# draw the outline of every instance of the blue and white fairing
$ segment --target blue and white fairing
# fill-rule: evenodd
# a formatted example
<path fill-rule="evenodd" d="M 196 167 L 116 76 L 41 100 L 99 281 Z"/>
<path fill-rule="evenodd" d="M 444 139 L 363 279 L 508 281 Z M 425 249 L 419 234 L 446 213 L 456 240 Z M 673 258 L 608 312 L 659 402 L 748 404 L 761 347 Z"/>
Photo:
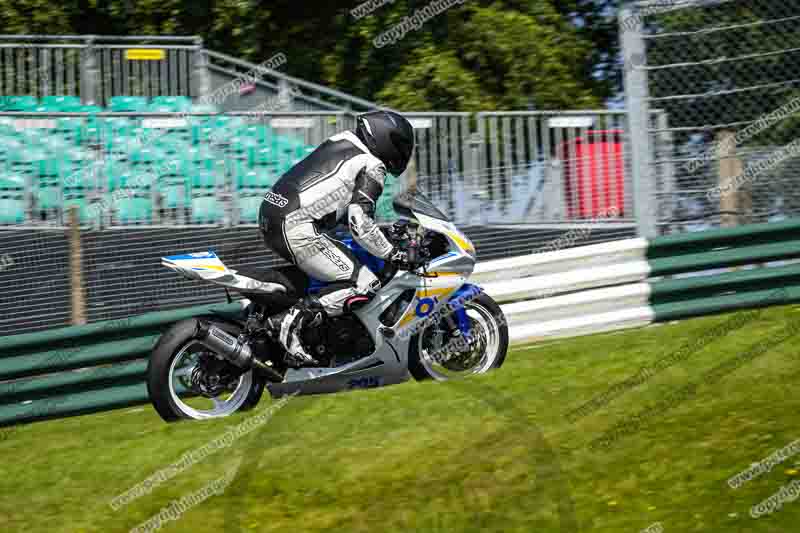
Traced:
<path fill-rule="evenodd" d="M 180 255 L 162 258 L 162 265 L 171 269 L 189 279 L 210 282 L 231 289 L 243 292 L 260 293 L 287 292 L 283 285 L 273 283 L 263 282 L 241 274 L 234 270 L 228 268 L 213 251 Z"/>

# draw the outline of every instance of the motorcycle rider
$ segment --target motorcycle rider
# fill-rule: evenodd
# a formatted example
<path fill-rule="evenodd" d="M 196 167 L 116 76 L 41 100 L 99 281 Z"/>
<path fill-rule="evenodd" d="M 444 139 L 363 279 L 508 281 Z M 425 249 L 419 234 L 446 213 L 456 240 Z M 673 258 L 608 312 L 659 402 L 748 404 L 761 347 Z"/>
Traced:
<path fill-rule="evenodd" d="M 316 296 L 310 296 L 286 311 L 270 318 L 267 325 L 287 351 L 287 362 L 296 366 L 312 366 L 319 363 L 302 347 L 300 331 L 306 327 L 316 327 L 327 317 L 350 311 L 354 305 L 368 302 L 381 286 L 380 280 L 365 266 L 361 265 L 347 246 L 325 234 L 346 217 L 352 237 L 370 254 L 402 266 L 408 259 L 406 252 L 394 248 L 374 221 L 376 203 L 382 192 L 387 171 L 397 177 L 404 172 L 412 155 L 414 144 L 413 126 L 397 112 L 375 111 L 358 116 L 356 130 L 335 134 L 282 176 L 266 194 L 260 208 L 259 221 L 263 237 L 268 247 L 315 279 L 331 283 Z"/>

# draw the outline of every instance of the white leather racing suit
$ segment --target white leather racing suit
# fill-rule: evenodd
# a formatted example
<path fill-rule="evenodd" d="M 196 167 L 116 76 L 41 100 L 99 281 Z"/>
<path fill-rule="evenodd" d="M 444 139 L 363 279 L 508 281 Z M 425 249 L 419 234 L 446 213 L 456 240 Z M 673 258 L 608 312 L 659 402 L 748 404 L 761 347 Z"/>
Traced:
<path fill-rule="evenodd" d="M 353 238 L 372 255 L 386 259 L 394 249 L 374 221 L 375 204 L 382 193 L 386 171 L 384 164 L 374 156 L 354 133 L 347 131 L 330 138 L 280 178 L 266 194 L 260 209 L 260 225 L 266 244 L 286 260 L 296 265 L 312 278 L 332 283 L 319 294 L 318 302 L 329 316 L 339 315 L 351 302 L 368 299 L 380 286 L 380 281 L 369 269 L 361 265 L 346 245 L 324 234 L 346 218 Z"/>

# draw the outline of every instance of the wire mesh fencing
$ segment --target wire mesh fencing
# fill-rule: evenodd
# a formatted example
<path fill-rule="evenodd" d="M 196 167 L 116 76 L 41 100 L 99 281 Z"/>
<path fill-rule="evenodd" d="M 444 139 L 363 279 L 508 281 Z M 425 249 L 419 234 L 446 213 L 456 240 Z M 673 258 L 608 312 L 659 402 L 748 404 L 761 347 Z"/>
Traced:
<path fill-rule="evenodd" d="M 628 98 L 629 113 L 643 114 L 656 109 L 664 113 L 663 120 L 647 123 L 649 141 L 669 139 L 653 150 L 649 165 L 652 181 L 653 209 L 660 234 L 775 220 L 800 214 L 800 198 L 796 191 L 799 149 L 793 143 L 800 135 L 800 3 L 775 0 L 676 0 L 639 2 L 621 15 L 627 85 L 633 98 Z M 640 94 L 635 88 L 638 82 L 646 87 Z"/>
<path fill-rule="evenodd" d="M 82 254 L 81 274 L 87 321 L 111 320 L 147 312 L 224 301 L 224 291 L 213 286 L 188 282 L 161 266 L 160 257 L 213 250 L 233 270 L 278 267 L 283 261 L 264 247 L 256 222 L 264 193 L 286 171 L 332 134 L 354 129 L 356 115 L 346 112 L 292 112 L 258 109 L 246 112 L 217 113 L 194 111 L 157 112 L 0 113 L 0 225 L 4 225 L 0 264 L 12 267 L 0 272 L 0 289 L 6 296 L 0 336 L 70 324 L 73 290 L 68 270 L 70 254 L 66 231 L 69 209 L 78 208 Z M 633 184 L 630 168 L 630 137 L 623 112 L 582 111 L 561 113 L 509 113 L 472 115 L 461 113 L 411 113 L 417 147 L 411 170 L 401 177 L 389 177 L 377 207 L 377 219 L 384 224 L 395 220 L 391 197 L 414 181 L 475 243 L 480 261 L 537 253 L 635 236 Z M 5 260 L 4 252 L 12 258 L 32 253 L 48 258 L 20 268 Z M 122 107 L 142 105 L 141 97 L 126 97 Z M 46 251 L 35 252 L 39 236 L 47 240 Z M 188 101 L 172 98 L 165 105 L 192 105 Z"/>

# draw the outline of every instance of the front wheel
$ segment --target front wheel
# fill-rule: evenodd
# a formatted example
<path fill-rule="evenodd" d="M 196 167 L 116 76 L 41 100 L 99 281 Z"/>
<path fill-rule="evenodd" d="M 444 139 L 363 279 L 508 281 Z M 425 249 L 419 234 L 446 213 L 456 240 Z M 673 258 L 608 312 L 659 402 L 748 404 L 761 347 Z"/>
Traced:
<path fill-rule="evenodd" d="M 225 360 L 216 356 L 212 350 L 195 339 L 199 319 L 187 319 L 175 324 L 161 336 L 152 353 L 148 364 L 147 381 L 149 397 L 155 409 L 165 421 L 172 422 L 184 419 L 207 419 L 227 416 L 237 411 L 243 411 L 255 407 L 264 393 L 265 379 L 251 370 L 244 372 Z M 210 318 L 209 322 L 236 337 L 241 330 L 239 326 Z"/>
<path fill-rule="evenodd" d="M 409 355 L 409 371 L 417 380 L 432 379 L 442 381 L 456 379 L 474 374 L 481 374 L 502 366 L 506 356 L 509 340 L 507 324 L 505 317 L 499 305 L 490 297 L 484 293 L 463 304 L 470 324 L 469 335 L 464 338 L 452 335 L 452 329 L 448 324 L 446 319 L 427 327 L 411 339 Z"/>

